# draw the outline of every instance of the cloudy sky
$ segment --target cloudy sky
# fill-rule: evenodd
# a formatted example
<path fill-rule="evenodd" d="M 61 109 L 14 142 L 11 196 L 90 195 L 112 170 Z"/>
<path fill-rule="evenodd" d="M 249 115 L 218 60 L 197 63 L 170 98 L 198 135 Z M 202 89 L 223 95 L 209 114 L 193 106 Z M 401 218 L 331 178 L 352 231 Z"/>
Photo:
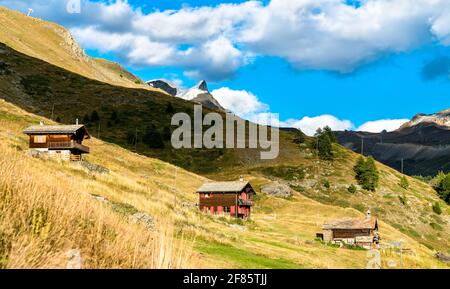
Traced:
<path fill-rule="evenodd" d="M 394 130 L 418 112 L 431 113 L 450 107 L 450 0 L 295 0 L 236 1 L 198 0 L 145 0 L 111 1 L 80 0 L 80 11 L 76 0 L 0 0 L 0 5 L 23 11 L 33 7 L 33 15 L 67 26 L 90 55 L 103 57 L 119 62 L 145 80 L 160 78 L 168 79 L 185 87 L 191 86 L 201 79 L 206 79 L 213 93 L 222 105 L 249 119 L 279 113 L 283 125 L 296 126 L 310 134 L 319 126 L 329 125 L 335 129 L 361 129 L 369 131 Z"/>

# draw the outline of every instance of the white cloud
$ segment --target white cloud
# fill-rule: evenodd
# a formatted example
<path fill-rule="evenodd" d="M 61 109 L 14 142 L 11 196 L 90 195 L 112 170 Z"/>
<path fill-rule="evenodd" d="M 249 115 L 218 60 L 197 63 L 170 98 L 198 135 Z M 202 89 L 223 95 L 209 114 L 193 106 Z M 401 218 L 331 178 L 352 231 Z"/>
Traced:
<path fill-rule="evenodd" d="M 35 10 L 34 15 L 58 22 L 71 28 L 84 46 L 117 53 L 131 63 L 150 66 L 177 66 L 185 70 L 188 76 L 213 80 L 218 80 L 231 77 L 236 70 L 259 55 L 281 56 L 299 69 L 323 69 L 344 72 L 348 72 L 385 54 L 409 51 L 424 44 L 438 42 L 444 45 L 450 45 L 450 0 L 369 0 L 359 1 L 360 7 L 355 7 L 342 0 L 272 0 L 266 4 L 260 1 L 249 1 L 238 4 L 223 4 L 213 7 L 182 8 L 178 10 L 144 13 L 123 0 L 98 2 L 87 0 L 83 1 L 81 14 L 73 15 L 64 10 L 66 1 L 54 0 L 26 0 L 22 1 L 0 0 L 0 4 L 24 11 L 30 6 Z"/>
<path fill-rule="evenodd" d="M 318 128 L 322 128 L 328 125 L 333 131 L 354 130 L 355 126 L 350 120 L 340 119 L 335 116 L 329 114 L 325 114 L 313 117 L 305 116 L 300 119 L 295 119 L 279 120 L 279 114 L 270 111 L 270 106 L 260 101 L 257 96 L 250 92 L 245 90 L 234 90 L 227 87 L 223 87 L 210 92 L 219 102 L 223 107 L 243 118 L 259 124 L 283 127 L 291 127 L 300 129 L 306 134 L 310 136 L 314 135 Z M 381 119 L 383 120 L 368 121 L 355 130 L 376 133 L 384 130 L 391 131 L 398 129 L 403 124 L 409 121 L 408 119 Z"/>
<path fill-rule="evenodd" d="M 306 116 L 301 119 L 289 119 L 283 122 L 281 126 L 287 127 L 291 127 L 300 129 L 301 131 L 310 136 L 314 135 L 317 129 L 322 127 L 329 126 L 333 130 L 348 130 L 354 128 L 354 126 L 351 121 L 347 120 L 342 120 L 332 115 L 325 114 L 320 116 L 310 117 Z"/>
<path fill-rule="evenodd" d="M 387 132 L 393 131 L 399 128 L 399 127 L 410 120 L 407 119 L 385 119 L 381 120 L 371 121 L 365 123 L 356 129 L 359 131 L 362 131 L 376 133 L 382 132 L 384 130 L 389 131 Z"/>
<path fill-rule="evenodd" d="M 252 93 L 245 90 L 233 90 L 227 87 L 222 87 L 211 92 L 215 99 L 225 108 L 242 117 L 248 117 L 257 113 L 266 112 L 269 108 L 269 106 L 259 101 L 257 97 Z"/>

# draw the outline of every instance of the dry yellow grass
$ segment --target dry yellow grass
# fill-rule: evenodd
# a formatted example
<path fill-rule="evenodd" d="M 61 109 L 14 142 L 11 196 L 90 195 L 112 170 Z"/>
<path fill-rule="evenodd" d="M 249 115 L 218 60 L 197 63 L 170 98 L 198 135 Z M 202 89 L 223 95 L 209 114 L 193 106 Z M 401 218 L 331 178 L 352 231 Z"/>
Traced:
<path fill-rule="evenodd" d="M 86 194 L 79 194 L 79 183 L 58 172 L 49 170 L 47 161 L 32 159 L 2 143 L 0 147 L 0 201 L 0 254 L 2 265 L 8 268 L 64 268 L 68 262 L 66 252 L 72 249 L 78 249 L 81 253 L 83 268 L 180 268 L 186 266 L 190 253 L 189 244 L 174 238 L 173 225 L 169 222 L 160 223 L 155 232 L 151 232 L 140 225 L 132 223 Z"/>

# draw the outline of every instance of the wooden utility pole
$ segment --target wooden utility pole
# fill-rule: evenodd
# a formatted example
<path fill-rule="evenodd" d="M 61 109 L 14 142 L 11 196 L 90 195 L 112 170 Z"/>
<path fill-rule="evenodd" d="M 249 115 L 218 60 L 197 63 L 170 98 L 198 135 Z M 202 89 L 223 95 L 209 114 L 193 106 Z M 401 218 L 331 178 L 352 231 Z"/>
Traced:
<path fill-rule="evenodd" d="M 405 159 L 401 158 L 401 172 L 403 175 L 404 171 L 404 160 Z"/>
<path fill-rule="evenodd" d="M 138 130 L 136 126 L 135 135 L 135 152 L 137 152 L 137 148 L 138 136 Z"/>
<path fill-rule="evenodd" d="M 54 109 L 55 105 L 53 102 L 51 113 L 51 118 L 49 119 L 53 120 L 54 114 Z"/>
<path fill-rule="evenodd" d="M 100 139 L 100 136 L 101 124 L 99 120 L 98 127 L 98 134 L 97 138 Z"/>
<path fill-rule="evenodd" d="M 364 156 L 364 137 L 362 137 L 361 140 L 361 155 Z"/>

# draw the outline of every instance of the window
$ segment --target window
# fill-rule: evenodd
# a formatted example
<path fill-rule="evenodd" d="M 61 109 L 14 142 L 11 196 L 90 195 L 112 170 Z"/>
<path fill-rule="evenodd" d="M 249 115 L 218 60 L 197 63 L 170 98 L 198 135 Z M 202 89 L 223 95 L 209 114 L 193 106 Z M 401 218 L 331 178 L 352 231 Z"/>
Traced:
<path fill-rule="evenodd" d="M 224 207 L 223 210 L 225 213 L 229 213 L 230 211 L 230 207 Z"/>
<path fill-rule="evenodd" d="M 206 198 L 210 198 L 210 194 L 208 193 L 207 193 L 203 196 Z"/>
<path fill-rule="evenodd" d="M 34 143 L 38 143 L 43 144 L 41 143 L 46 143 L 46 136 L 44 135 L 37 135 L 35 136 L 34 137 Z"/>

